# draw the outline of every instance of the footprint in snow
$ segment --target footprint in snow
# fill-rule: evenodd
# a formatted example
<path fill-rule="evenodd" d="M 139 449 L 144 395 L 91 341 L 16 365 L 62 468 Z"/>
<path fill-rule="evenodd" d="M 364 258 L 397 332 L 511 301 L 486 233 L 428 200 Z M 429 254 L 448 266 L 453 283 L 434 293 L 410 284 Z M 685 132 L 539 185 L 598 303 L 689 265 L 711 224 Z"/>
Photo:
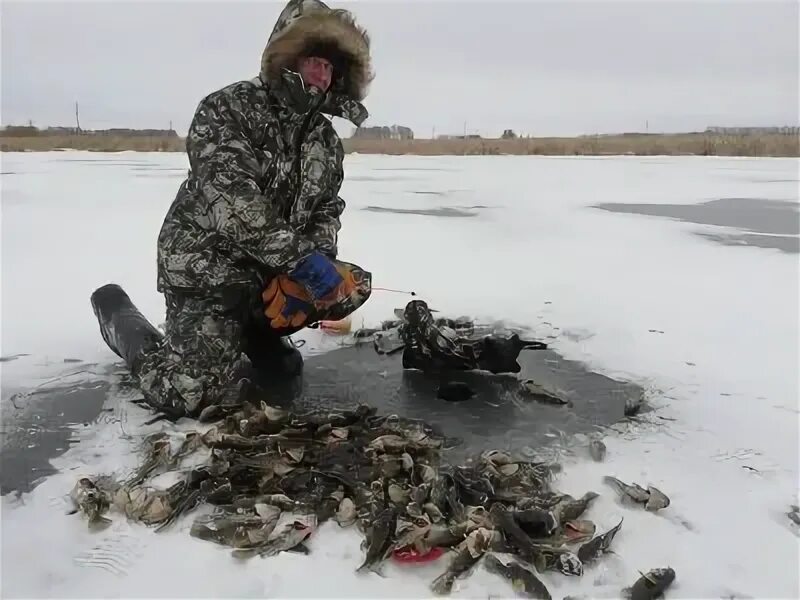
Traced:
<path fill-rule="evenodd" d="M 92 548 L 74 557 L 73 561 L 80 566 L 100 569 L 117 576 L 125 576 L 139 557 L 143 556 L 142 543 L 138 538 L 125 532 L 127 525 L 117 522 L 113 528 L 105 533 Z"/>

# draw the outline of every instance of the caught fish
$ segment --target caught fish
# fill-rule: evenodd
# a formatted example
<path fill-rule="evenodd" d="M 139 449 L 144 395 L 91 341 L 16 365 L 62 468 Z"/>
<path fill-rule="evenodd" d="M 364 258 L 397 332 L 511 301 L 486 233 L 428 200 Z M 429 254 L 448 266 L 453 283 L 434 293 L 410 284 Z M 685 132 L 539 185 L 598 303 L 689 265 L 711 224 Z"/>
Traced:
<path fill-rule="evenodd" d="M 588 508 L 591 503 L 600 495 L 591 491 L 584 494 L 581 498 L 577 500 L 570 496 L 566 496 L 559 501 L 554 507 L 552 511 L 556 518 L 561 523 L 578 519 Z"/>
<path fill-rule="evenodd" d="M 388 494 L 391 501 L 398 504 L 406 504 L 409 502 L 411 495 L 411 491 L 409 487 L 400 485 L 393 483 L 388 486 Z"/>
<path fill-rule="evenodd" d="M 489 512 L 490 517 L 496 528 L 500 530 L 509 544 L 516 549 L 524 559 L 529 560 L 532 556 L 536 554 L 536 550 L 530 538 L 516 521 L 512 513 L 500 503 L 494 503 Z"/>
<path fill-rule="evenodd" d="M 574 520 L 572 521 L 568 521 L 563 525 L 564 535 L 569 543 L 576 543 L 585 541 L 591 539 L 594 535 L 596 531 L 596 526 L 592 521 L 586 520 Z"/>
<path fill-rule="evenodd" d="M 335 516 L 336 522 L 342 527 L 348 527 L 355 522 L 357 514 L 355 505 L 351 498 L 346 497 L 341 500 Z"/>
<path fill-rule="evenodd" d="M 571 552 L 565 551 L 559 554 L 556 560 L 557 567 L 560 572 L 566 575 L 581 576 L 583 573 L 583 564 L 579 557 Z"/>
<path fill-rule="evenodd" d="M 111 520 L 102 516 L 110 507 L 110 500 L 106 494 L 96 486 L 91 479 L 84 477 L 77 482 L 70 493 L 70 498 L 74 507 L 67 514 L 71 515 L 80 512 L 87 517 L 90 528 L 94 529 L 99 528 L 104 528 L 111 524 Z"/>
<path fill-rule="evenodd" d="M 171 449 L 171 442 L 167 435 L 163 433 L 153 434 L 145 438 L 143 445 L 146 459 L 125 483 L 129 485 L 135 485 L 142 482 L 155 471 L 161 467 L 165 467 L 172 462 Z"/>
<path fill-rule="evenodd" d="M 410 491 L 410 497 L 412 501 L 419 505 L 423 505 L 427 503 L 432 485 L 431 483 L 423 483 L 412 487 Z"/>
<path fill-rule="evenodd" d="M 572 552 L 563 547 L 546 544 L 533 544 L 530 554 L 525 557 L 527 561 L 534 565 L 538 572 L 551 571 L 557 571 L 565 575 L 572 576 L 581 576 L 583 573 L 583 565 L 581 560 Z"/>
<path fill-rule="evenodd" d="M 185 481 L 180 481 L 164 491 L 149 486 L 139 485 L 121 487 L 114 496 L 114 504 L 117 509 L 125 513 L 128 518 L 139 521 L 148 525 L 162 524 L 159 530 L 167 526 L 183 512 L 193 507 L 200 499 L 200 492 L 188 489 Z"/>
<path fill-rule="evenodd" d="M 424 431 L 418 430 L 405 432 L 405 437 L 410 443 L 412 448 L 416 450 L 423 450 L 430 449 L 434 450 L 442 447 L 443 440 L 432 436 Z"/>
<path fill-rule="evenodd" d="M 496 574 L 510 581 L 513 588 L 517 593 L 520 593 L 529 598 L 533 598 L 541 600 L 551 600 L 552 597 L 543 582 L 533 573 L 516 562 L 512 560 L 508 565 L 504 564 L 492 554 L 488 554 L 484 559 L 484 565 L 489 572 Z"/>
<path fill-rule="evenodd" d="M 481 453 L 480 458 L 481 462 L 488 463 L 496 467 L 512 463 L 513 461 L 510 453 L 502 450 L 493 449 Z"/>
<path fill-rule="evenodd" d="M 365 560 L 357 570 L 358 573 L 365 569 L 369 569 L 373 571 L 384 561 L 392 545 L 392 535 L 395 531 L 396 527 L 397 514 L 393 508 L 385 508 L 378 515 L 366 533 L 367 550 Z"/>
<path fill-rule="evenodd" d="M 316 525 L 316 519 L 313 515 L 309 515 L 302 518 L 296 518 L 282 527 L 278 534 L 273 536 L 265 542 L 252 548 L 235 549 L 231 554 L 237 558 L 247 558 L 256 555 L 263 557 L 268 556 L 273 556 L 281 552 L 290 550 L 301 544 L 310 536 Z"/>
<path fill-rule="evenodd" d="M 656 568 L 641 576 L 632 586 L 623 590 L 623 596 L 631 600 L 653 600 L 660 597 L 667 588 L 671 585 L 674 580 L 676 575 L 674 569 L 669 567 L 665 568 Z"/>
<path fill-rule="evenodd" d="M 432 483 L 437 477 L 437 474 L 435 469 L 429 465 L 425 464 L 417 464 L 417 472 L 420 479 L 423 483 L 428 484 Z"/>
<path fill-rule="evenodd" d="M 408 443 L 406 440 L 398 435 L 390 434 L 376 437 L 368 446 L 382 452 L 393 453 L 402 453 L 405 449 Z"/>
<path fill-rule="evenodd" d="M 608 550 L 614 538 L 620 529 L 623 522 L 622 518 L 619 523 L 608 531 L 581 545 L 577 553 L 578 558 L 584 563 L 592 561 Z"/>
<path fill-rule="evenodd" d="M 263 522 L 277 521 L 282 511 L 279 507 L 262 503 L 258 503 L 254 505 L 255 513 L 260 517 Z"/>
<path fill-rule="evenodd" d="M 440 476 L 430 483 L 430 494 L 429 492 L 430 501 L 436 505 L 441 509 L 445 509 L 447 502 L 447 495 L 451 488 L 452 479 L 446 476 Z"/>
<path fill-rule="evenodd" d="M 463 503 L 476 506 L 485 504 L 491 497 L 496 495 L 496 491 L 490 480 L 472 468 L 455 467 L 452 473 L 453 481 L 455 482 L 459 498 Z"/>
<path fill-rule="evenodd" d="M 414 462 L 412 456 L 406 452 L 403 452 L 400 457 L 401 465 L 401 469 L 404 471 L 411 471 L 414 466 Z"/>
<path fill-rule="evenodd" d="M 431 503 L 425 503 L 422 507 L 423 510 L 431 520 L 434 524 L 444 520 L 445 518 L 443 514 L 439 508 L 435 504 Z"/>
<path fill-rule="evenodd" d="M 466 538 L 467 532 L 467 525 L 463 524 L 448 526 L 444 524 L 434 524 L 431 528 L 427 536 L 427 541 L 430 546 L 435 547 L 451 547 L 460 543 Z"/>
<path fill-rule="evenodd" d="M 482 506 L 470 506 L 464 510 L 465 521 L 469 531 L 479 528 L 496 529 L 495 524 L 489 511 L 488 511 Z"/>
<path fill-rule="evenodd" d="M 264 515 L 252 514 L 240 514 L 223 511 L 199 517 L 194 521 L 190 530 L 190 535 L 199 539 L 239 549 L 246 549 L 261 546 L 266 542 L 277 524 L 280 513 L 279 508 L 277 513 L 273 511 L 263 511 Z"/>
<path fill-rule="evenodd" d="M 431 549 L 428 541 L 427 536 L 431 528 L 431 522 L 426 516 L 409 519 L 398 519 L 395 533 L 397 540 L 393 546 L 394 549 L 402 549 L 413 548 L 418 554 L 425 554 Z"/>
<path fill-rule="evenodd" d="M 460 451 L 449 452 L 457 441 L 432 425 L 396 414 L 378 415 L 375 408 L 361 405 L 353 410 L 313 410 L 297 413 L 265 404 L 261 399 L 221 405 L 213 413 L 220 418 L 215 423 L 185 434 L 172 431 L 147 437 L 142 466 L 135 474 L 144 480 L 106 487 L 101 479 L 92 481 L 132 519 L 163 527 L 199 504 L 208 509 L 192 523 L 190 535 L 232 548 L 234 557 L 270 556 L 282 552 L 309 553 L 308 537 L 329 518 L 344 528 L 354 524 L 363 541 L 363 557 L 352 566 L 360 572 L 370 570 L 380 575 L 384 561 L 392 554 L 401 562 L 431 560 L 450 548 L 450 558 L 430 587 L 437 594 L 447 594 L 488 552 L 515 554 L 512 560 L 488 558 L 486 567 L 509 579 L 520 593 L 536 597 L 549 597 L 539 574 L 552 571 L 574 576 L 583 574 L 582 556 L 590 560 L 607 550 L 615 531 L 596 536 L 594 523 L 581 517 L 598 494 L 589 491 L 577 500 L 554 489 L 558 464 L 549 463 L 548 450 L 520 455 L 503 450 L 489 450 L 462 460 Z M 465 352 L 484 367 L 496 367 L 529 342 L 497 337 L 494 345 L 477 340 L 460 340 Z M 180 482 L 167 489 L 148 481 L 162 466 L 170 469 Z M 669 502 L 654 487 L 643 491 L 651 509 Z M 96 515 L 106 509 L 100 504 Z"/>
<path fill-rule="evenodd" d="M 423 512 L 421 507 L 414 502 L 410 502 L 405 506 L 405 510 L 408 515 L 412 517 L 422 517 L 424 513 Z"/>
<path fill-rule="evenodd" d="M 263 503 L 275 506 L 283 510 L 291 510 L 296 509 L 298 503 L 287 496 L 283 494 L 267 494 L 259 497 Z"/>
<path fill-rule="evenodd" d="M 605 476 L 602 480 L 616 490 L 618 494 L 623 501 L 632 500 L 637 503 L 644 504 L 648 502 L 650 495 L 648 491 L 635 484 L 628 484 L 612 476 Z"/>
<path fill-rule="evenodd" d="M 403 463 L 400 457 L 388 455 L 381 455 L 377 457 L 376 466 L 377 478 L 391 478 L 397 476 L 403 469 Z"/>
<path fill-rule="evenodd" d="M 267 405 L 263 400 L 261 403 L 261 410 L 268 420 L 270 422 L 275 422 L 280 423 L 288 421 L 289 415 L 289 411 L 280 408 Z"/>
<path fill-rule="evenodd" d="M 336 428 L 332 427 L 328 432 L 327 443 L 330 444 L 334 444 L 341 443 L 347 440 L 349 436 L 349 429 L 345 427 L 346 428 Z"/>
<path fill-rule="evenodd" d="M 435 595 L 447 595 L 451 592 L 455 580 L 468 572 L 480 559 L 488 549 L 492 537 L 489 531 L 481 528 L 474 531 L 461 543 L 447 570 L 430 584 L 430 588 Z"/>
<path fill-rule="evenodd" d="M 651 511 L 656 511 L 668 507 L 670 504 L 670 500 L 663 492 L 652 486 L 648 486 L 647 490 L 649 497 L 645 506 L 646 510 Z"/>

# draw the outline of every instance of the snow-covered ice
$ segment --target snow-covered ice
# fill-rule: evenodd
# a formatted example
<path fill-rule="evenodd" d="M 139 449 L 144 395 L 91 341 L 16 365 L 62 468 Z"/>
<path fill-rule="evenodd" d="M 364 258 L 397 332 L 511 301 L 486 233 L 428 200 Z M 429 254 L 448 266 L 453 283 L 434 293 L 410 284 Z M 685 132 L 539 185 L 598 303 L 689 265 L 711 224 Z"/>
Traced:
<path fill-rule="evenodd" d="M 730 233 L 729 229 L 589 208 L 603 202 L 691 204 L 722 198 L 762 198 L 798 202 L 797 159 L 682 157 L 396 157 L 348 155 L 342 194 L 348 204 L 340 240 L 340 256 L 372 270 L 374 286 L 414 291 L 447 314 L 509 319 L 544 333 L 562 332 L 552 346 L 567 358 L 581 360 L 600 373 L 637 382 L 649 389 L 657 411 L 607 437 L 608 455 L 604 464 L 571 458 L 557 484 L 563 491 L 580 494 L 590 488 L 602 494 L 586 514 L 603 531 L 625 517 L 614 550 L 578 578 L 543 575 L 553 596 L 615 597 L 650 567 L 672 566 L 678 577 L 666 597 L 792 598 L 800 596 L 798 532 L 785 516 L 790 504 L 798 504 L 798 363 L 798 255 L 765 248 L 724 246 L 694 233 Z M 2 155 L 2 355 L 30 354 L 2 365 L 3 388 L 31 386 L 64 369 L 64 357 L 110 365 L 116 358 L 101 341 L 88 301 L 92 289 L 108 281 L 119 282 L 153 323 L 163 322 L 163 299 L 155 290 L 155 240 L 163 215 L 187 169 L 184 155 L 175 154 L 59 152 Z M 131 444 L 146 413 L 114 396 L 108 400 L 115 416 L 80 432 L 80 442 L 52 463 L 61 470 L 27 494 L 2 498 L 2 595 L 49 597 L 207 597 L 428 597 L 428 584 L 444 567 L 444 562 L 412 569 L 387 566 L 386 577 L 354 574 L 360 558 L 358 533 L 327 525 L 311 540 L 311 556 L 287 554 L 239 565 L 224 550 L 188 537 L 189 518 L 173 531 L 160 534 L 117 518 L 110 530 L 91 535 L 82 519 L 64 516 L 64 497 L 78 476 L 132 466 Z M 608 474 L 666 491 L 673 504 L 657 514 L 621 507 L 600 479 Z M 509 584 L 481 569 L 456 584 L 455 597 L 512 596 Z M 354 318 L 358 325 L 377 323 L 408 298 L 377 291 Z M 361 210 L 368 207 L 421 210 L 450 207 L 476 216 L 436 216 Z M 321 333 L 308 332 L 303 350 L 317 353 L 333 346 Z"/>

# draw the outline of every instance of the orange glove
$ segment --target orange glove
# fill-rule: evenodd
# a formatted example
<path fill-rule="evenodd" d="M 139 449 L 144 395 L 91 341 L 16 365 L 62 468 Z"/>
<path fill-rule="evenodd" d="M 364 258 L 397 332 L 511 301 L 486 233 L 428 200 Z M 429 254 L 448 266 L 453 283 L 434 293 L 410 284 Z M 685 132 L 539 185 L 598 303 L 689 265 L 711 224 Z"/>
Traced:
<path fill-rule="evenodd" d="M 311 298 L 305 288 L 291 279 L 286 275 L 279 275 L 273 278 L 262 293 L 262 298 L 265 307 L 264 313 L 270 322 L 270 326 L 275 329 L 280 329 L 302 326 L 314 309 Z"/>

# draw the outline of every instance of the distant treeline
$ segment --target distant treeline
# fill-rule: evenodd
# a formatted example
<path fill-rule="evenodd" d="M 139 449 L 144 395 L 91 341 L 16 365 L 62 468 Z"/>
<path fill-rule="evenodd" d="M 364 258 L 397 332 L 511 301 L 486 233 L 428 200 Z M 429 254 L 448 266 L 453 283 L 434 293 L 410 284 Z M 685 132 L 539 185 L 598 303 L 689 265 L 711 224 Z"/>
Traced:
<path fill-rule="evenodd" d="M 185 141 L 174 130 L 113 128 L 104 130 L 86 130 L 64 127 L 50 127 L 42 129 L 32 126 L 8 126 L 0 129 L 0 151 L 6 152 L 17 151 L 45 151 L 71 149 L 106 152 L 127 151 L 146 151 L 185 152 Z"/>
<path fill-rule="evenodd" d="M 800 136 L 787 134 L 735 135 L 700 133 L 676 134 L 631 134 L 571 137 L 525 137 L 493 139 L 487 138 L 466 138 L 398 140 L 364 139 L 351 138 L 343 141 L 345 150 L 350 153 L 404 155 L 546 155 L 561 156 L 578 155 L 593 156 L 616 155 L 662 155 L 800 157 Z"/>
<path fill-rule="evenodd" d="M 114 128 L 102 130 L 88 130 L 66 127 L 51 127 L 40 129 L 34 126 L 6 126 L 0 130 L 0 137 L 16 137 L 67 136 L 111 136 L 134 137 L 154 137 L 179 138 L 175 130 Z"/>
<path fill-rule="evenodd" d="M 616 155 L 666 155 L 796 157 L 800 156 L 800 136 L 789 133 L 757 133 L 750 131 L 743 134 L 732 134 L 705 132 L 677 134 L 646 134 L 634 133 L 572 137 L 511 137 L 507 132 L 504 138 L 467 137 L 438 139 L 399 139 L 391 137 L 356 136 L 342 140 L 346 153 L 405 155 L 577 155 L 595 156 Z M 0 150 L 5 152 L 20 151 L 81 150 L 105 152 L 138 151 L 185 152 L 185 139 L 177 136 L 173 130 L 107 130 L 100 132 L 54 133 L 62 128 L 50 128 L 21 136 L 20 127 L 0 130 Z"/>

